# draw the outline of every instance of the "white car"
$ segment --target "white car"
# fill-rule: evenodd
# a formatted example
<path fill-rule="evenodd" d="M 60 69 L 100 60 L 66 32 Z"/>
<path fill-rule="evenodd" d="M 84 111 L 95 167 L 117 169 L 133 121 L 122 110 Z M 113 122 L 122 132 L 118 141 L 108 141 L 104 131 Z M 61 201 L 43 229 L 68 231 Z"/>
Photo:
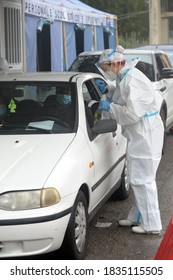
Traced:
<path fill-rule="evenodd" d="M 159 50 L 152 50 L 132 49 L 126 49 L 125 52 L 127 59 L 133 59 L 139 56 L 139 61 L 136 67 L 141 70 L 151 81 L 155 90 L 162 96 L 162 102 L 160 112 L 163 121 L 166 129 L 169 129 L 173 124 L 173 71 L 172 66 L 167 55 L 163 51 Z"/>
<path fill-rule="evenodd" d="M 153 44 L 151 45 L 144 45 L 136 48 L 136 49 L 149 50 L 160 50 L 165 52 L 169 58 L 170 61 L 172 66 L 173 66 L 173 45 L 171 44 Z"/>
<path fill-rule="evenodd" d="M 103 119 L 99 110 L 97 110 L 100 97 L 95 81 L 103 78 L 99 75 L 88 73 L 42 73 L 7 75 L 1 75 L 0 80 L 0 152 L 1 156 L 0 167 L 0 258 L 8 258 L 41 254 L 57 250 L 61 247 L 63 251 L 67 253 L 68 258 L 75 259 L 85 259 L 88 240 L 89 223 L 103 203 L 112 195 L 117 199 L 124 199 L 128 197 L 129 189 L 126 179 L 126 167 L 125 162 L 126 140 L 121 133 L 121 129 L 114 120 Z"/>

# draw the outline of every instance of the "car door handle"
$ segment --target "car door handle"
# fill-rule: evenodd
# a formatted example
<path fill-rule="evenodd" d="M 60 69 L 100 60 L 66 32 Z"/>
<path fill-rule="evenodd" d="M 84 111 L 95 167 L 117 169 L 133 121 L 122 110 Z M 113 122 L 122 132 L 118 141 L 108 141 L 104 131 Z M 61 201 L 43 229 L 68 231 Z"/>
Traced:
<path fill-rule="evenodd" d="M 159 90 L 162 92 L 166 90 L 166 87 L 164 87 Z"/>

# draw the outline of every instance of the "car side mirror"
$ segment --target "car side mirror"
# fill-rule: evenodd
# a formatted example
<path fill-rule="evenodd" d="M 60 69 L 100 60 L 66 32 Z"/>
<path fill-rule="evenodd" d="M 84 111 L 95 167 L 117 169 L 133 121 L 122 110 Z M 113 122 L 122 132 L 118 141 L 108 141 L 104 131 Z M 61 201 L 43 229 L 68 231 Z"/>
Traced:
<path fill-rule="evenodd" d="M 173 78 L 173 68 L 163 68 L 162 71 L 162 78 Z"/>
<path fill-rule="evenodd" d="M 106 133 L 115 132 L 117 129 L 117 122 L 115 120 L 109 119 L 105 119 L 101 120 L 98 120 L 95 124 L 93 128 L 91 128 L 92 133 L 95 135 L 103 134 Z"/>

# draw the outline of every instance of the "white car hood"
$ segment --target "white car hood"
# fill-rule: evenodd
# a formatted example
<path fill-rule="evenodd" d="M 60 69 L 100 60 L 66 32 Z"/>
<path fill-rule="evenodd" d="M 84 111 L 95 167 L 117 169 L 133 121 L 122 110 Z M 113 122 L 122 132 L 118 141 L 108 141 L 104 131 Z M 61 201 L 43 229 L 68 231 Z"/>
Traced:
<path fill-rule="evenodd" d="M 62 156 L 74 138 L 75 134 L 51 134 L 47 135 L 0 135 L 0 153 L 1 157 L 0 164 L 0 192 L 5 192 L 10 190 L 29 189 L 27 188 L 37 189 L 43 187 L 46 180 L 49 175 L 54 167 Z"/>

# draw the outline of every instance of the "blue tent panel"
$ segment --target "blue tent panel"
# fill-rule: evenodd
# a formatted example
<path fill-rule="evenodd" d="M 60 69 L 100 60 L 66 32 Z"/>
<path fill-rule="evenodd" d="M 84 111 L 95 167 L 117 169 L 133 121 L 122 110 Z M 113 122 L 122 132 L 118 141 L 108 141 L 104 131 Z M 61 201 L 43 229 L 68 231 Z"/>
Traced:
<path fill-rule="evenodd" d="M 37 25 L 38 20 L 36 17 L 32 16 L 27 16 L 26 14 L 25 19 L 25 31 L 26 49 L 26 57 L 27 71 L 30 72 L 36 72 L 36 51 L 37 47 L 36 45 Z"/>
<path fill-rule="evenodd" d="M 93 27 L 88 25 L 87 25 L 85 29 L 84 36 L 84 51 L 92 51 L 94 49 L 93 40 Z"/>
<path fill-rule="evenodd" d="M 103 27 L 101 26 L 97 26 L 96 29 L 96 38 L 97 46 L 97 50 L 103 50 L 104 48 L 104 44 L 103 31 Z"/>
<path fill-rule="evenodd" d="M 76 57 L 75 40 L 75 24 L 67 23 L 65 23 L 66 40 L 66 46 L 63 47 L 66 47 L 67 55 L 66 65 L 66 69 L 64 70 L 67 70 L 72 63 Z"/>
<path fill-rule="evenodd" d="M 62 30 L 62 22 L 58 21 L 55 21 L 54 24 L 51 24 L 51 70 L 56 72 L 57 71 L 63 71 L 64 69 L 63 64 L 63 47 Z"/>
<path fill-rule="evenodd" d="M 76 24 L 80 24 L 84 25 L 84 51 L 100 50 L 104 50 L 104 28 L 106 27 L 110 30 L 109 43 L 109 48 L 114 48 L 116 44 L 116 21 L 115 16 L 93 8 L 77 0 L 25 0 L 25 24 L 26 46 L 26 57 L 27 69 L 29 72 L 33 72 L 37 71 L 38 50 L 37 47 L 37 30 L 43 24 L 50 24 L 50 49 L 51 71 L 58 71 L 67 70 L 68 68 L 76 57 L 76 39 L 75 28 Z M 96 46 L 94 39 L 96 35 Z M 96 30 L 95 34 L 92 33 Z M 42 60 L 44 60 L 43 56 Z"/>

